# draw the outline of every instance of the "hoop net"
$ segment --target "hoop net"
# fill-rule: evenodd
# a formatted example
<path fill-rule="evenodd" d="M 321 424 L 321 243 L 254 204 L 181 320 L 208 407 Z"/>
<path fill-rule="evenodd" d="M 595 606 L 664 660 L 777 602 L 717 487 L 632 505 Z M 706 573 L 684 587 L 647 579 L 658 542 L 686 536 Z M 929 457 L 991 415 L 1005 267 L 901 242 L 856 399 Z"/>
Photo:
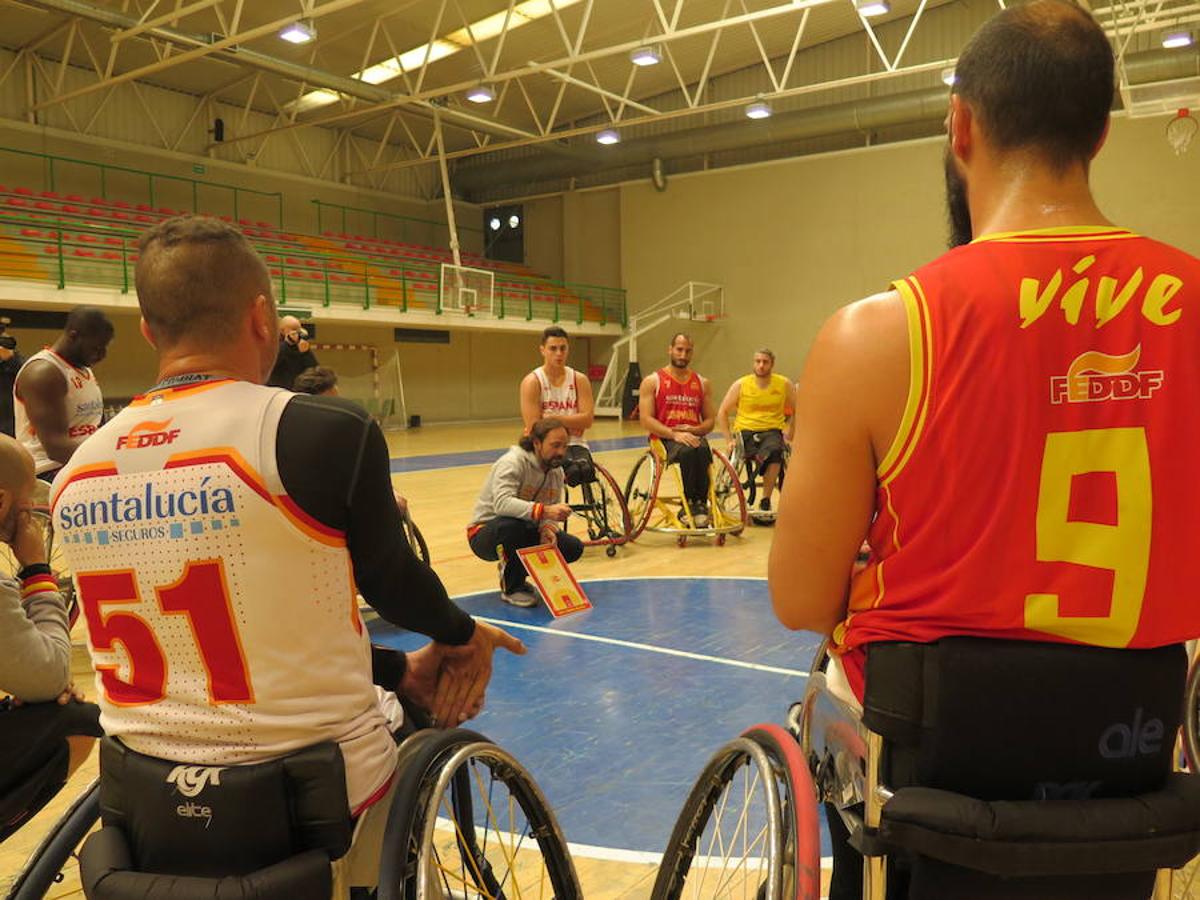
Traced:
<path fill-rule="evenodd" d="M 1177 156 L 1186 153 L 1192 140 L 1200 126 L 1196 119 L 1192 117 L 1189 110 L 1185 108 L 1179 110 L 1174 118 L 1169 121 L 1166 128 L 1166 136 L 1168 142 Z"/>
<path fill-rule="evenodd" d="M 491 313 L 494 299 L 494 271 L 443 263 L 441 267 L 440 278 L 440 301 L 442 311 L 454 311 L 471 314 L 481 311 Z"/>

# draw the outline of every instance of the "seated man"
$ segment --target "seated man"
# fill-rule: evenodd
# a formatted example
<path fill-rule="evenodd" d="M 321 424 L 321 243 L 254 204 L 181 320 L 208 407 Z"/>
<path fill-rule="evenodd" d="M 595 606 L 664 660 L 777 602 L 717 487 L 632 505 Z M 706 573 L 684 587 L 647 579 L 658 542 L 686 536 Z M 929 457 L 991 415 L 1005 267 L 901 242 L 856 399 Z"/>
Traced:
<path fill-rule="evenodd" d="M 1200 487 L 1191 470 L 1200 421 L 1181 412 L 1200 403 L 1200 318 L 1188 313 L 1200 299 L 1200 260 L 1115 226 L 1098 210 L 1089 188 L 1089 168 L 1107 133 L 1113 96 L 1113 53 L 1104 32 L 1084 9 L 1059 0 L 1036 0 L 998 13 L 977 32 L 958 59 L 947 120 L 946 177 L 954 249 L 882 293 L 846 307 L 828 321 L 815 340 L 798 389 L 796 446 L 768 566 L 775 613 L 786 626 L 832 635 L 834 658 L 830 674 L 850 701 L 863 699 L 865 649 L 876 641 L 929 642 L 954 635 L 1155 649 L 1200 636 L 1200 613 L 1187 564 L 1200 523 Z M 856 897 L 851 866 L 836 876 L 830 897 Z M 1124 373 L 1142 386 L 1138 392 L 1114 392 L 1111 379 L 1096 372 Z M 846 583 L 864 534 L 872 550 L 866 566 Z"/>
<path fill-rule="evenodd" d="M 332 369 L 324 366 L 313 366 L 301 372 L 295 379 L 292 388 L 294 392 L 318 396 L 338 396 L 338 380 L 336 372 Z"/>
<path fill-rule="evenodd" d="M 567 430 L 558 419 L 546 418 L 535 422 L 529 431 L 492 466 L 476 504 L 467 534 L 471 549 L 481 560 L 501 562 L 500 588 L 502 600 L 514 606 L 533 607 L 539 603 L 517 551 L 527 547 L 555 542 L 567 563 L 577 561 L 584 551 L 580 539 L 559 529 L 559 524 L 569 519 L 571 508 L 562 501 L 564 483 L 562 470 L 568 439 Z"/>
<path fill-rule="evenodd" d="M 0 690 L 11 695 L 0 703 L 0 801 L 20 798 L 13 809 L 0 802 L 0 839 L 49 800 L 88 756 L 100 732 L 98 707 L 83 700 L 70 681 L 71 651 L 69 613 L 47 563 L 43 530 L 30 513 L 30 500 L 35 488 L 34 460 L 12 437 L 0 436 L 0 540 L 9 546 L 20 568 L 14 580 L 0 578 Z"/>
<path fill-rule="evenodd" d="M 88 618 L 90 654 L 98 675 L 105 732 L 138 753 L 182 763 L 222 766 L 269 761 L 321 742 L 336 741 L 344 757 L 349 813 L 386 817 L 396 765 L 395 734 L 403 723 L 397 690 L 446 725 L 457 725 L 481 706 L 496 647 L 525 652 L 518 640 L 463 613 L 449 598 L 436 574 L 416 558 L 404 535 L 391 487 L 387 446 L 382 433 L 362 409 L 338 398 L 301 396 L 263 386 L 278 351 L 275 307 L 268 268 L 236 229 L 216 219 L 187 215 L 163 221 L 143 235 L 135 277 L 144 335 L 159 355 L 159 383 L 134 401 L 83 445 L 54 483 L 54 518 Z M 393 666 L 386 692 L 374 685 L 369 637 L 358 609 L 355 589 L 384 619 L 435 640 Z"/>
<path fill-rule="evenodd" d="M 594 406 L 592 388 L 586 376 L 566 365 L 569 352 L 569 339 L 566 331 L 559 326 L 549 326 L 543 331 L 539 350 L 545 363 L 524 377 L 520 386 L 520 406 L 526 435 L 536 421 L 548 417 L 556 418 L 568 429 L 569 437 L 564 473 L 565 483 L 571 487 L 596 480 L 594 465 L 583 433 L 592 425 Z"/>
<path fill-rule="evenodd" d="M 732 455 L 735 446 L 740 439 L 743 458 L 757 462 L 761 470 L 763 490 L 758 512 L 767 513 L 771 512 L 771 498 L 781 470 L 785 449 L 791 446 L 793 434 L 795 394 L 793 385 L 786 377 L 773 373 L 775 355 L 770 349 L 764 348 L 754 352 L 753 373 L 733 382 L 718 410 L 717 424 L 728 437 L 728 454 Z M 731 430 L 729 422 L 730 411 L 737 413 Z"/>
<path fill-rule="evenodd" d="M 692 526 L 702 528 L 708 525 L 709 468 L 713 459 L 705 436 L 714 428 L 714 415 L 709 381 L 690 368 L 694 345 L 688 334 L 676 333 L 669 344 L 669 365 L 644 378 L 639 388 L 639 421 L 649 433 L 662 439 L 668 462 L 680 464 L 685 495 L 692 517 Z"/>

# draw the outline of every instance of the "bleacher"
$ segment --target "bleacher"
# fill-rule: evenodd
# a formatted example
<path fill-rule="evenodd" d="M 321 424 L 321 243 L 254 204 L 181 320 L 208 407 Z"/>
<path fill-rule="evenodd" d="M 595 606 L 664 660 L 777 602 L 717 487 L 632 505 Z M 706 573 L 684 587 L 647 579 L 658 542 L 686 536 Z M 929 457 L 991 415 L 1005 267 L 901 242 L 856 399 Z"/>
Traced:
<path fill-rule="evenodd" d="M 265 221 L 240 218 L 235 222 L 268 263 L 279 303 L 350 304 L 363 308 L 383 306 L 412 311 L 579 323 L 621 321 L 624 314 L 623 291 L 561 284 L 522 266 L 490 260 L 469 252 L 460 253 L 461 265 L 494 273 L 494 297 L 490 309 L 459 310 L 443 307 L 441 288 L 442 266 L 454 264 L 450 249 L 327 230 L 318 235 L 290 231 Z M 61 287 L 76 284 L 131 290 L 139 234 L 162 219 L 190 211 L 121 200 L 0 185 L 0 277 L 46 281 Z"/>

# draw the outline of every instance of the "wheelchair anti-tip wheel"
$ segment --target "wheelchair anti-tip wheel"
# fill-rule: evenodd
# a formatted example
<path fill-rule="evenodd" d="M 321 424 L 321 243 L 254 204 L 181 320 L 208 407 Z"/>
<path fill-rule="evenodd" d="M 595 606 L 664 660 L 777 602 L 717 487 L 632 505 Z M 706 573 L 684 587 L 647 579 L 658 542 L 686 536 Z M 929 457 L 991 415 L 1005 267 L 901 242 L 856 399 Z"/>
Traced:
<path fill-rule="evenodd" d="M 385 834 L 378 900 L 430 900 L 453 897 L 476 900 L 551 896 L 560 900 L 577 900 L 582 894 L 565 841 L 545 797 L 527 771 L 508 753 L 475 732 L 458 729 L 419 732 L 403 744 L 398 763 L 398 781 Z"/>
<path fill-rule="evenodd" d="M 793 737 L 778 725 L 757 725 L 719 750 L 711 759 L 695 783 L 672 832 L 651 895 L 654 900 L 745 896 L 763 900 L 816 900 L 821 896 L 818 808 L 808 768 Z"/>

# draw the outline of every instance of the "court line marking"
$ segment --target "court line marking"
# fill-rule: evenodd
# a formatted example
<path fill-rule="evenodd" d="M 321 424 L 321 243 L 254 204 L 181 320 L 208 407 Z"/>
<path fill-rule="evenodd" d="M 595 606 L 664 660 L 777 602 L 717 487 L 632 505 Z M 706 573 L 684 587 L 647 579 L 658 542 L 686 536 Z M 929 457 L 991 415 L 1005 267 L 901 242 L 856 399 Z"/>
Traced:
<path fill-rule="evenodd" d="M 475 619 L 502 627 L 568 637 L 572 638 L 685 658 L 789 676 L 805 678 L 810 677 L 808 672 L 732 659 L 608 637 L 511 621 L 476 615 Z"/>

